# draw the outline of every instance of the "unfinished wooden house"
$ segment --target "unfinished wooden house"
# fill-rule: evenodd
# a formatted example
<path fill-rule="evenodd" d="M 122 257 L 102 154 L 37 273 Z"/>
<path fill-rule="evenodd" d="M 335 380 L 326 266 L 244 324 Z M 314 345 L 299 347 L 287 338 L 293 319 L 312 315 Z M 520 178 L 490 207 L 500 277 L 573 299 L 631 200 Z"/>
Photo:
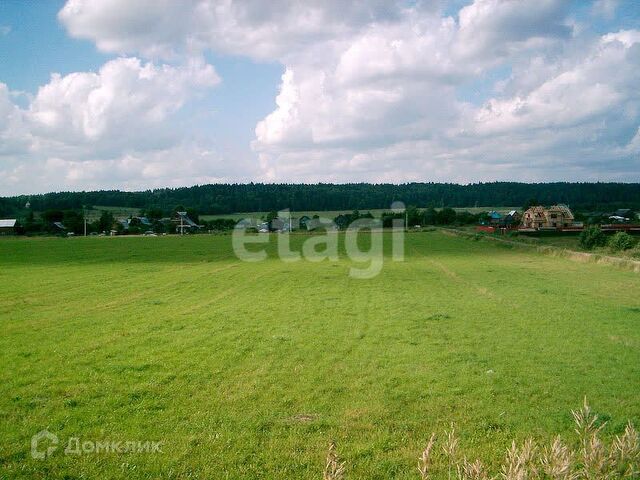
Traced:
<path fill-rule="evenodd" d="M 522 227 L 532 229 L 557 229 L 571 227 L 574 222 L 574 217 L 568 206 L 559 204 L 561 205 L 554 205 L 548 208 L 541 206 L 535 206 L 528 209 L 524 214 L 522 218 Z"/>

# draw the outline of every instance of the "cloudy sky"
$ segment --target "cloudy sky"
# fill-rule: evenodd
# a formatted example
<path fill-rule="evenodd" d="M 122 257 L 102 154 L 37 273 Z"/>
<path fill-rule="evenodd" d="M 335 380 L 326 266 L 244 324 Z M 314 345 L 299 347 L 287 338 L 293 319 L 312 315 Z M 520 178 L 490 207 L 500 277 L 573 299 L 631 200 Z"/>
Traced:
<path fill-rule="evenodd" d="M 72 0 L 68 1 L 0 1 L 0 195 L 103 188 L 138 189 L 217 182 L 350 182 L 452 181 L 461 183 L 498 180 L 544 181 L 563 180 L 640 181 L 640 0 L 454 0 L 410 1 L 374 0 L 275 1 L 253 0 Z"/>

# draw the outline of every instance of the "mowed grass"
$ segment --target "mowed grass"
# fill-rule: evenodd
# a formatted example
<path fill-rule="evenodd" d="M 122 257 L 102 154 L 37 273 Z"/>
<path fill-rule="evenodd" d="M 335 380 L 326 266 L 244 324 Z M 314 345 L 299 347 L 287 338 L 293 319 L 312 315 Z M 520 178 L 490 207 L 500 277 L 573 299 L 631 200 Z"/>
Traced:
<path fill-rule="evenodd" d="M 40 239 L 1 239 L 0 340 L 0 478 L 210 478 L 320 479 L 327 447 L 333 439 L 347 464 L 347 478 L 417 479 L 417 458 L 431 432 L 456 423 L 464 451 L 471 458 L 481 456 L 496 468 L 511 440 L 531 436 L 548 441 L 556 432 L 574 438 L 570 409 L 579 407 L 585 395 L 606 424 L 605 436 L 621 432 L 628 418 L 640 425 L 640 275 L 606 266 L 587 264 L 433 232 L 407 234 L 405 262 L 386 262 L 380 276 L 364 281 L 347 275 L 353 263 L 343 253 L 339 261 L 285 263 L 275 258 L 274 234 L 268 261 L 244 264 L 233 256 L 230 236 Z M 72 436 L 84 441 L 162 441 L 162 453 L 109 453 L 64 455 L 64 449 Z M 30 437 L 45 428 L 60 438 L 58 450 L 47 460 L 31 459 Z M 309 237 L 293 236 L 294 249 Z"/>

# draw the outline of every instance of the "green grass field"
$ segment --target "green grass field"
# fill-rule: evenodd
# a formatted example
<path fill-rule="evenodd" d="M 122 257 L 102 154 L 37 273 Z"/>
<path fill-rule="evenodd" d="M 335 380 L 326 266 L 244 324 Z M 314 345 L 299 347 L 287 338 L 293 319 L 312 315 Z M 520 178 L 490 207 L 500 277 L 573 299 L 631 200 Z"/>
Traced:
<path fill-rule="evenodd" d="M 407 234 L 405 262 L 386 262 L 380 276 L 365 281 L 347 275 L 351 262 L 344 254 L 339 261 L 285 263 L 274 257 L 259 263 L 242 263 L 233 256 L 230 236 L 0 239 L 1 394 L 0 399 L 0 478 L 80 479 L 84 478 L 321 479 L 327 445 L 334 439 L 347 465 L 346 479 L 417 479 L 416 460 L 431 431 L 456 423 L 466 455 L 484 457 L 496 468 L 512 438 L 549 440 L 556 432 L 574 438 L 570 409 L 579 407 L 585 394 L 606 423 L 605 435 L 619 434 L 628 418 L 640 425 L 640 275 L 601 265 L 577 263 L 487 241 L 475 241 L 433 232 Z M 63 454 L 69 438 L 85 441 L 162 441 L 162 453 L 107 453 Z M 58 449 L 45 461 L 31 458 L 30 437 L 45 428 L 60 438 Z M 298 244 L 309 237 L 293 236 Z"/>
<path fill-rule="evenodd" d="M 94 206 L 92 209 L 85 212 L 87 220 L 90 222 L 98 221 L 103 211 L 109 212 L 117 219 L 126 218 L 139 215 L 142 209 L 135 208 L 121 207 L 99 206 Z"/>

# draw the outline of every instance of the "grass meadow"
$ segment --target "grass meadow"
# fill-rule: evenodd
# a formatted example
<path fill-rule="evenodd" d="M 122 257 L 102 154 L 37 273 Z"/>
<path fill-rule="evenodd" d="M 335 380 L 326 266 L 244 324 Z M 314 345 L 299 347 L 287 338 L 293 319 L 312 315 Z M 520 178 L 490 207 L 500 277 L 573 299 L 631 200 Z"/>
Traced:
<path fill-rule="evenodd" d="M 471 458 L 482 456 L 495 470 L 512 440 L 531 436 L 547 442 L 558 432 L 571 441 L 574 427 L 570 409 L 579 407 L 585 394 L 605 424 L 603 436 L 621 434 L 628 419 L 640 425 L 640 275 L 607 266 L 581 263 L 485 241 L 475 241 L 434 232 L 407 233 L 405 262 L 386 262 L 379 276 L 365 281 L 348 276 L 351 260 L 344 255 L 337 261 L 285 263 L 276 258 L 274 234 L 268 261 L 247 264 L 234 258 L 230 236 L 0 239 L 0 320 L 3 330 L 0 339 L 0 478 L 80 479 L 88 478 L 321 479 L 328 444 L 333 440 L 346 464 L 345 479 L 415 479 L 417 459 L 431 433 L 455 423 L 463 451 Z M 63 454 L 69 438 L 92 441 L 162 441 L 162 452 Z M 31 458 L 31 437 L 45 428 L 61 440 L 57 450 L 45 461 Z M 295 245 L 309 237 L 292 236 Z"/>

